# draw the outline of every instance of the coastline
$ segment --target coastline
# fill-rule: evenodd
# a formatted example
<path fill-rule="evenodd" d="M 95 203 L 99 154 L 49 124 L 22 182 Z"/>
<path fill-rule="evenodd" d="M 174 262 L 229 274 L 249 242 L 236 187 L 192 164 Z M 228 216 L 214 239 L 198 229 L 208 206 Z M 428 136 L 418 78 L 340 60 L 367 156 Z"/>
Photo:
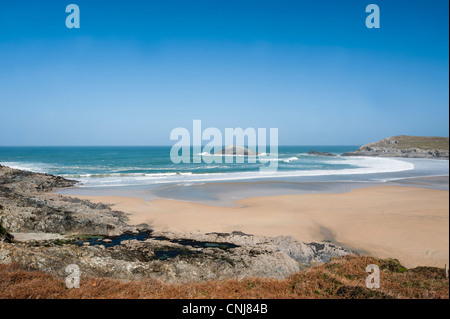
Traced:
<path fill-rule="evenodd" d="M 139 198 L 148 201 L 159 199 L 176 200 L 186 202 L 223 206 L 234 207 L 236 201 L 254 197 L 259 197 L 283 195 L 293 195 L 327 193 L 345 193 L 355 189 L 379 186 L 402 186 L 428 188 L 449 191 L 449 175 L 439 174 L 435 175 L 403 177 L 387 180 L 355 180 L 351 179 L 333 180 L 302 181 L 290 180 L 268 181 L 236 181 L 186 184 L 174 184 L 138 186 L 118 187 L 87 187 L 78 184 L 71 187 L 56 189 L 56 193 L 62 195 L 87 196 L 111 196 Z"/>
<path fill-rule="evenodd" d="M 154 199 L 150 201 L 134 197 L 65 195 L 100 203 L 113 204 L 112 208 L 127 213 L 130 224 L 148 223 L 156 230 L 163 231 L 167 230 L 183 232 L 199 233 L 240 231 L 261 236 L 291 236 L 302 242 L 313 242 L 330 241 L 352 250 L 382 258 L 398 258 L 406 267 L 429 266 L 441 267 L 449 262 L 449 212 L 449 191 L 426 188 L 415 186 L 379 186 L 354 189 L 344 193 L 328 193 L 253 197 L 236 201 L 233 207 L 166 199 Z"/>
<path fill-rule="evenodd" d="M 0 182 L 3 186 L 0 195 L 0 277 L 18 273 L 37 276 L 39 288 L 34 291 L 43 296 L 42 291 L 51 287 L 65 287 L 60 283 L 67 275 L 64 270 L 68 264 L 76 264 L 94 282 L 109 280 L 112 286 L 117 286 L 117 280 L 128 281 L 130 290 L 138 290 L 151 281 L 170 290 L 194 286 L 245 285 L 250 280 L 257 280 L 265 287 L 271 283 L 286 285 L 289 298 L 317 297 L 317 292 L 327 298 L 386 298 L 394 296 L 402 298 L 448 298 L 448 284 L 441 261 L 443 250 L 448 261 L 448 176 L 402 181 L 417 187 L 388 186 L 354 189 L 346 193 L 328 193 L 255 197 L 237 201 L 233 207 L 214 206 L 164 199 L 143 202 L 154 207 L 153 217 L 165 218 L 168 222 L 162 227 L 155 227 L 156 219 L 147 224 L 135 224 L 141 218 L 149 219 L 148 206 L 140 214 L 118 211 L 116 206 L 96 203 L 61 194 L 57 189 L 80 190 L 84 187 L 73 187 L 77 182 L 62 177 L 13 169 L 0 165 Z M 382 241 L 377 246 L 392 252 L 370 256 L 360 237 L 354 246 L 338 230 L 344 228 L 344 235 L 363 234 L 362 239 L 367 241 L 367 224 L 375 234 L 381 226 Z M 375 295 L 364 286 L 367 264 L 377 264 L 390 282 Z M 312 288 L 317 286 L 328 287 L 324 293 L 303 286 L 293 293 L 292 285 L 298 282 L 298 278 L 305 278 Z M 230 232 L 200 232 L 199 223 L 206 224 L 209 231 L 212 225 L 229 226 Z M 289 235 L 289 227 L 300 233 L 301 238 L 319 238 L 319 240 L 302 242 Z M 253 227 L 275 236 L 260 236 L 239 230 Z M 22 292 L 9 288 L 5 291 L 0 289 L 0 295 L 16 297 Z M 174 222 L 180 228 L 193 225 L 197 232 L 175 231 Z M 248 188 L 250 183 L 233 183 L 227 186 L 239 190 Z M 152 292 L 141 292 L 126 296 L 155 297 Z M 268 297 L 273 287 L 258 292 L 260 297 Z M 406 259 L 412 257 L 418 258 L 417 267 Z M 245 295 L 234 288 L 234 297 L 241 297 Z M 396 243 L 395 247 L 385 247 L 386 241 Z M 281 289 L 275 296 L 284 296 L 287 290 Z M 417 236 L 411 233 L 411 225 L 415 225 Z M 37 296 L 27 291 L 24 296 L 28 298 Z M 425 264 L 437 264 L 437 267 L 419 267 Z M 334 272 L 332 282 L 327 277 L 330 271 Z M 216 184 L 202 185 L 202 189 L 207 189 Z M 374 189 L 380 193 L 378 198 L 372 193 Z M 194 293 L 191 298 L 205 296 Z M 406 260 L 407 269 L 399 260 Z M 64 291 L 59 291 L 57 296 L 64 296 Z M 121 201 L 123 197 L 108 198 Z M 433 188 L 422 188 L 424 183 Z M 102 198 L 100 202 L 113 203 Z M 361 254 L 355 256 L 350 249 Z M 384 260 L 375 256 L 387 256 Z M 266 186 L 270 183 L 255 183 Z M 196 188 L 191 184 L 186 189 Z M 140 199 L 131 198 L 131 203 Z M 379 185 L 389 185 L 379 181 Z M 422 246 L 414 246 L 419 241 Z"/>

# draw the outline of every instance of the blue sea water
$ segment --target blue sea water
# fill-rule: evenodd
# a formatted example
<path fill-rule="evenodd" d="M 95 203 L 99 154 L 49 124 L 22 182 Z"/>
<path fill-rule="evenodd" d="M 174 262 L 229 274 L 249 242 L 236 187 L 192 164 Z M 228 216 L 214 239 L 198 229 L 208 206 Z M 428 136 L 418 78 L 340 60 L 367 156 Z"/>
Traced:
<path fill-rule="evenodd" d="M 174 164 L 170 159 L 170 146 L 126 147 L 108 147 L 0 147 L 0 164 L 10 167 L 58 175 L 80 181 L 82 187 L 124 186 L 175 183 L 199 183 L 223 181 L 264 180 L 280 180 L 292 178 L 312 179 L 317 178 L 339 179 L 345 176 L 389 176 L 395 173 L 413 171 L 418 162 L 424 168 L 424 172 L 432 174 L 448 174 L 445 168 L 449 164 L 441 162 L 435 165 L 429 160 L 425 162 L 409 160 L 385 158 L 351 157 L 343 157 L 339 155 L 345 152 L 356 150 L 359 146 L 279 146 L 277 163 L 278 167 L 277 171 L 261 173 L 260 169 L 263 164 L 259 163 L 250 163 L 246 160 L 242 163 L 216 163 L 208 164 L 203 162 L 199 164 L 189 163 Z M 335 153 L 333 157 L 307 155 L 310 150 Z M 192 153 L 191 157 L 197 157 L 201 155 Z M 400 177 L 414 176 L 404 174 Z M 428 175 L 423 173 L 418 175 Z"/>

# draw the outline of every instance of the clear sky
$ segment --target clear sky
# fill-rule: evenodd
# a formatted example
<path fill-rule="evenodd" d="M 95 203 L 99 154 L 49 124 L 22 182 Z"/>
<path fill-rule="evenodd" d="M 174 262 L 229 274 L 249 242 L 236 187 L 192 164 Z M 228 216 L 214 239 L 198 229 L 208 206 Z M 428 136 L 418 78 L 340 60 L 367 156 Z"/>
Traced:
<path fill-rule="evenodd" d="M 204 127 L 262 127 L 278 127 L 280 145 L 359 145 L 399 134 L 448 136 L 449 126 L 449 2 L 445 0 L 420 1 L 376 0 L 312 0 L 308 1 L 252 0 L 178 0 L 140 1 L 48 0 L 18 1 L 0 0 L 0 145 L 172 145 L 169 136 L 172 129 L 178 127 L 192 128 L 192 120 L 200 118 Z M 380 7 L 381 29 L 367 29 L 365 6 L 374 2 Z M 78 4 L 81 14 L 80 29 L 67 29 L 65 6 L 71 3 Z"/>

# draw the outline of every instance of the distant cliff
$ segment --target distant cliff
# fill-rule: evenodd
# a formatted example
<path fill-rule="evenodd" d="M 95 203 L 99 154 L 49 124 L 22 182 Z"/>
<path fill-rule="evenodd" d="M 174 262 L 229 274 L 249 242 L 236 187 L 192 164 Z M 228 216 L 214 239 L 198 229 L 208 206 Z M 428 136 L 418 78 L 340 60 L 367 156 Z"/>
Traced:
<path fill-rule="evenodd" d="M 425 137 L 401 135 L 399 136 L 390 137 L 374 143 L 370 143 L 361 147 L 357 151 L 345 153 L 342 156 L 368 156 L 391 157 L 425 158 L 436 158 L 449 159 L 449 137 Z"/>

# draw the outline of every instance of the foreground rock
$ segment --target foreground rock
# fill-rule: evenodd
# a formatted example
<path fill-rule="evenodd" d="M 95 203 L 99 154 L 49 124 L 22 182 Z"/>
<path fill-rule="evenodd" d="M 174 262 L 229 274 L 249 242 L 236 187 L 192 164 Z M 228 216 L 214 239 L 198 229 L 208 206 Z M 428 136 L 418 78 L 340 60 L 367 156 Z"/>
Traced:
<path fill-rule="evenodd" d="M 403 136 L 398 136 L 390 137 L 374 143 L 370 143 L 361 147 L 357 151 L 345 153 L 342 156 L 369 156 L 392 157 L 423 158 L 434 158 L 449 159 L 449 137 L 422 137 L 401 135 Z"/>
<path fill-rule="evenodd" d="M 256 236 L 240 232 L 224 233 L 210 233 L 206 234 L 190 233 L 155 232 L 154 233 L 169 239 L 184 238 L 188 238 L 196 241 L 217 243 L 224 242 L 246 247 L 263 248 L 269 250 L 278 251 L 287 255 L 298 263 L 302 267 L 307 267 L 317 262 L 322 263 L 328 262 L 331 258 L 344 256 L 352 252 L 348 250 L 334 245 L 330 243 L 306 243 L 300 242 L 290 236 L 280 236 L 276 237 Z"/>
<path fill-rule="evenodd" d="M 128 280 L 144 278 L 158 278 L 173 282 L 181 282 L 231 278 L 258 277 L 284 278 L 317 262 L 328 262 L 330 258 L 348 255 L 351 251 L 326 243 L 302 243 L 290 237 L 264 237 L 248 235 L 240 232 L 200 234 L 163 232 L 152 231 L 149 225 L 127 225 L 128 218 L 123 212 L 111 210 L 110 206 L 49 193 L 54 187 L 66 187 L 74 185 L 77 181 L 70 181 L 60 177 L 17 170 L 1 166 L 0 174 L 0 264 L 18 263 L 24 268 L 50 272 L 62 277 L 67 276 L 64 269 L 71 264 L 77 264 L 84 274 L 99 277 L 109 277 Z"/>
<path fill-rule="evenodd" d="M 165 232 L 154 233 L 150 232 L 146 240 L 126 240 L 116 245 L 107 248 L 101 243 L 93 245 L 58 244 L 50 242 L 19 243 L 13 244 L 0 243 L 0 263 L 7 264 L 15 262 L 32 269 L 50 272 L 59 276 L 65 276 L 65 268 L 70 264 L 77 264 L 85 275 L 100 277 L 108 277 L 127 280 L 147 278 L 157 278 L 172 282 L 182 282 L 251 277 L 268 277 L 282 279 L 297 272 L 315 262 L 328 262 L 330 258 L 348 255 L 349 251 L 328 243 L 318 244 L 307 244 L 299 242 L 290 237 L 282 237 L 272 238 L 247 235 L 223 234 L 196 235 Z"/>
<path fill-rule="evenodd" d="M 0 224 L 10 232 L 42 232 L 64 234 L 83 234 L 116 235 L 133 229 L 125 223 L 128 219 L 123 212 L 113 211 L 108 205 L 94 204 L 88 201 L 63 196 L 47 192 L 55 188 L 68 187 L 78 183 L 75 181 L 67 180 L 61 177 L 44 174 L 28 172 L 1 166 L 0 171 Z"/>

